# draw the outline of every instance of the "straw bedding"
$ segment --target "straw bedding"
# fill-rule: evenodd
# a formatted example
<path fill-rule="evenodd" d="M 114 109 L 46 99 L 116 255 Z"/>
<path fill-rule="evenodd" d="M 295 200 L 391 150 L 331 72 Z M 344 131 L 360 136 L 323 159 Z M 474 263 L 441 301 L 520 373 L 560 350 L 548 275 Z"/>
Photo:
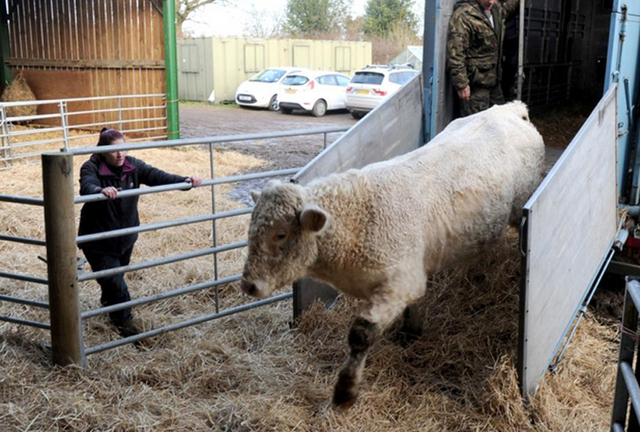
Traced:
<path fill-rule="evenodd" d="M 548 375 L 534 399 L 527 406 L 519 399 L 514 366 L 518 319 L 518 290 L 520 265 L 516 232 L 511 232 L 479 260 L 435 277 L 428 285 L 428 295 L 420 304 L 425 313 L 424 334 L 416 342 L 404 343 L 390 331 L 374 345 L 365 370 L 364 388 L 354 409 L 339 415 L 329 405 L 335 376 L 347 352 L 346 335 L 358 303 L 342 296 L 329 312 L 317 305 L 291 330 L 291 302 L 285 302 L 156 337 L 146 351 L 127 346 L 88 357 L 87 369 L 51 367 L 48 353 L 39 343 L 48 341 L 47 332 L 0 323 L 0 430 L 5 431 L 47 430 L 90 431 L 584 431 L 606 430 L 609 422 L 617 352 L 615 324 L 591 312 L 582 323 L 557 373 Z M 133 298 L 208 280 L 214 275 L 211 256 L 127 275 Z M 206 223 L 141 234 L 134 251 L 133 262 L 211 246 L 211 225 Z M 204 189 L 142 197 L 140 206 L 143 223 L 202 214 L 210 210 L 210 190 Z M 139 307 L 135 313 L 151 328 L 214 311 L 213 290 Z M 195 150 L 184 151 L 160 150 L 134 152 L 135 156 L 171 172 L 207 176 L 208 153 Z M 0 203 L 4 233 L 42 238 L 44 229 L 40 209 Z M 2 270 L 45 276 L 45 265 L 35 258 L 44 248 L 1 242 Z M 0 193 L 39 196 L 42 190 L 38 166 L 17 166 L 0 177 Z M 231 152 L 215 153 L 217 177 L 261 168 L 265 161 Z M 85 322 L 85 343 L 91 346 L 117 337 L 103 316 Z M 219 244 L 244 240 L 248 217 L 220 221 L 218 228 Z M 45 301 L 46 287 L 2 279 L 0 292 Z M 0 302 L 0 314 L 49 321 L 46 312 Z M 241 250 L 219 256 L 220 276 L 235 274 L 242 268 Z M 99 292 L 96 283 L 81 284 L 82 310 L 98 307 Z M 236 285 L 220 289 L 221 309 L 244 302 Z M 228 196 L 232 186 L 215 188 L 218 211 L 242 207 Z M 84 157 L 75 160 L 76 176 Z"/>
<path fill-rule="evenodd" d="M 12 80 L 11 82 L 4 91 L 0 99 L 3 102 L 11 102 L 32 101 L 37 99 L 28 85 L 22 72 L 19 72 Z M 25 106 L 16 106 L 7 108 L 6 113 L 6 117 L 26 116 L 35 115 L 37 111 L 37 105 L 27 105 Z"/>

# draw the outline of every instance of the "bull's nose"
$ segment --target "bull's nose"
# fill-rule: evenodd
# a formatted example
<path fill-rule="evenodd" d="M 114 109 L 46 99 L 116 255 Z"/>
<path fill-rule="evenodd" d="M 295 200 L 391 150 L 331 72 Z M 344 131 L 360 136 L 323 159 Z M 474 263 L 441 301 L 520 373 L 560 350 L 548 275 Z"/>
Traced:
<path fill-rule="evenodd" d="M 257 288 L 255 284 L 251 282 L 249 282 L 243 278 L 240 282 L 240 286 L 243 292 L 244 292 L 249 295 L 253 296 L 257 293 Z"/>

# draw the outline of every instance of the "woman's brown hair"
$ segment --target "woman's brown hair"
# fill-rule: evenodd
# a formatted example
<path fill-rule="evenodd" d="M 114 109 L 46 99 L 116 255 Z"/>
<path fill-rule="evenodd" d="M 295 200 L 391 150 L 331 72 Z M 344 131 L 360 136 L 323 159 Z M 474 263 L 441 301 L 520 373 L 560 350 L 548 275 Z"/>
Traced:
<path fill-rule="evenodd" d="M 99 140 L 97 144 L 98 146 L 109 145 L 118 140 L 124 140 L 123 134 L 119 131 L 115 129 L 105 127 L 101 130 Z"/>

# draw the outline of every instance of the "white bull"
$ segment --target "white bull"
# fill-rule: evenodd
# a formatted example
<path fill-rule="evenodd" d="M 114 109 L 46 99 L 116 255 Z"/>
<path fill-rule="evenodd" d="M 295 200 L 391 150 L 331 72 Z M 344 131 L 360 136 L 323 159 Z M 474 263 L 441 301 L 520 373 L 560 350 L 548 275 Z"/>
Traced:
<path fill-rule="evenodd" d="M 355 403 L 367 352 L 377 336 L 404 311 L 411 316 L 408 306 L 425 294 L 427 278 L 435 272 L 466 259 L 503 235 L 509 223 L 518 224 L 523 205 L 541 180 L 544 157 L 543 139 L 529 120 L 526 106 L 520 102 L 512 102 L 453 122 L 427 145 L 406 155 L 314 181 L 306 187 L 274 181 L 268 183 L 260 194 L 254 194 L 255 205 L 249 229 L 249 251 L 241 282 L 242 289 L 251 296 L 265 298 L 272 290 L 304 277 L 312 277 L 329 283 L 344 293 L 365 300 L 364 305 L 353 324 L 348 337 L 351 353 L 339 374 L 333 402 L 343 409 Z"/>

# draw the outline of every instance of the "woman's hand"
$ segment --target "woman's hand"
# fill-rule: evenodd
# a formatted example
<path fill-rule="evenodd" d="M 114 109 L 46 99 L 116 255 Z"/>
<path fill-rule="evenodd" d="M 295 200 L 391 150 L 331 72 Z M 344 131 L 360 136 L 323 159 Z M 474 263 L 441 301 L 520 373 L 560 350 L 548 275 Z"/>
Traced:
<path fill-rule="evenodd" d="M 202 181 L 203 180 L 196 175 L 193 175 L 186 179 L 187 182 L 192 184 L 193 187 L 197 187 L 201 185 Z"/>
<path fill-rule="evenodd" d="M 118 193 L 121 189 L 121 188 L 116 189 L 115 187 L 107 187 L 101 190 L 102 194 L 106 196 L 109 199 L 114 199 L 116 198 Z"/>

